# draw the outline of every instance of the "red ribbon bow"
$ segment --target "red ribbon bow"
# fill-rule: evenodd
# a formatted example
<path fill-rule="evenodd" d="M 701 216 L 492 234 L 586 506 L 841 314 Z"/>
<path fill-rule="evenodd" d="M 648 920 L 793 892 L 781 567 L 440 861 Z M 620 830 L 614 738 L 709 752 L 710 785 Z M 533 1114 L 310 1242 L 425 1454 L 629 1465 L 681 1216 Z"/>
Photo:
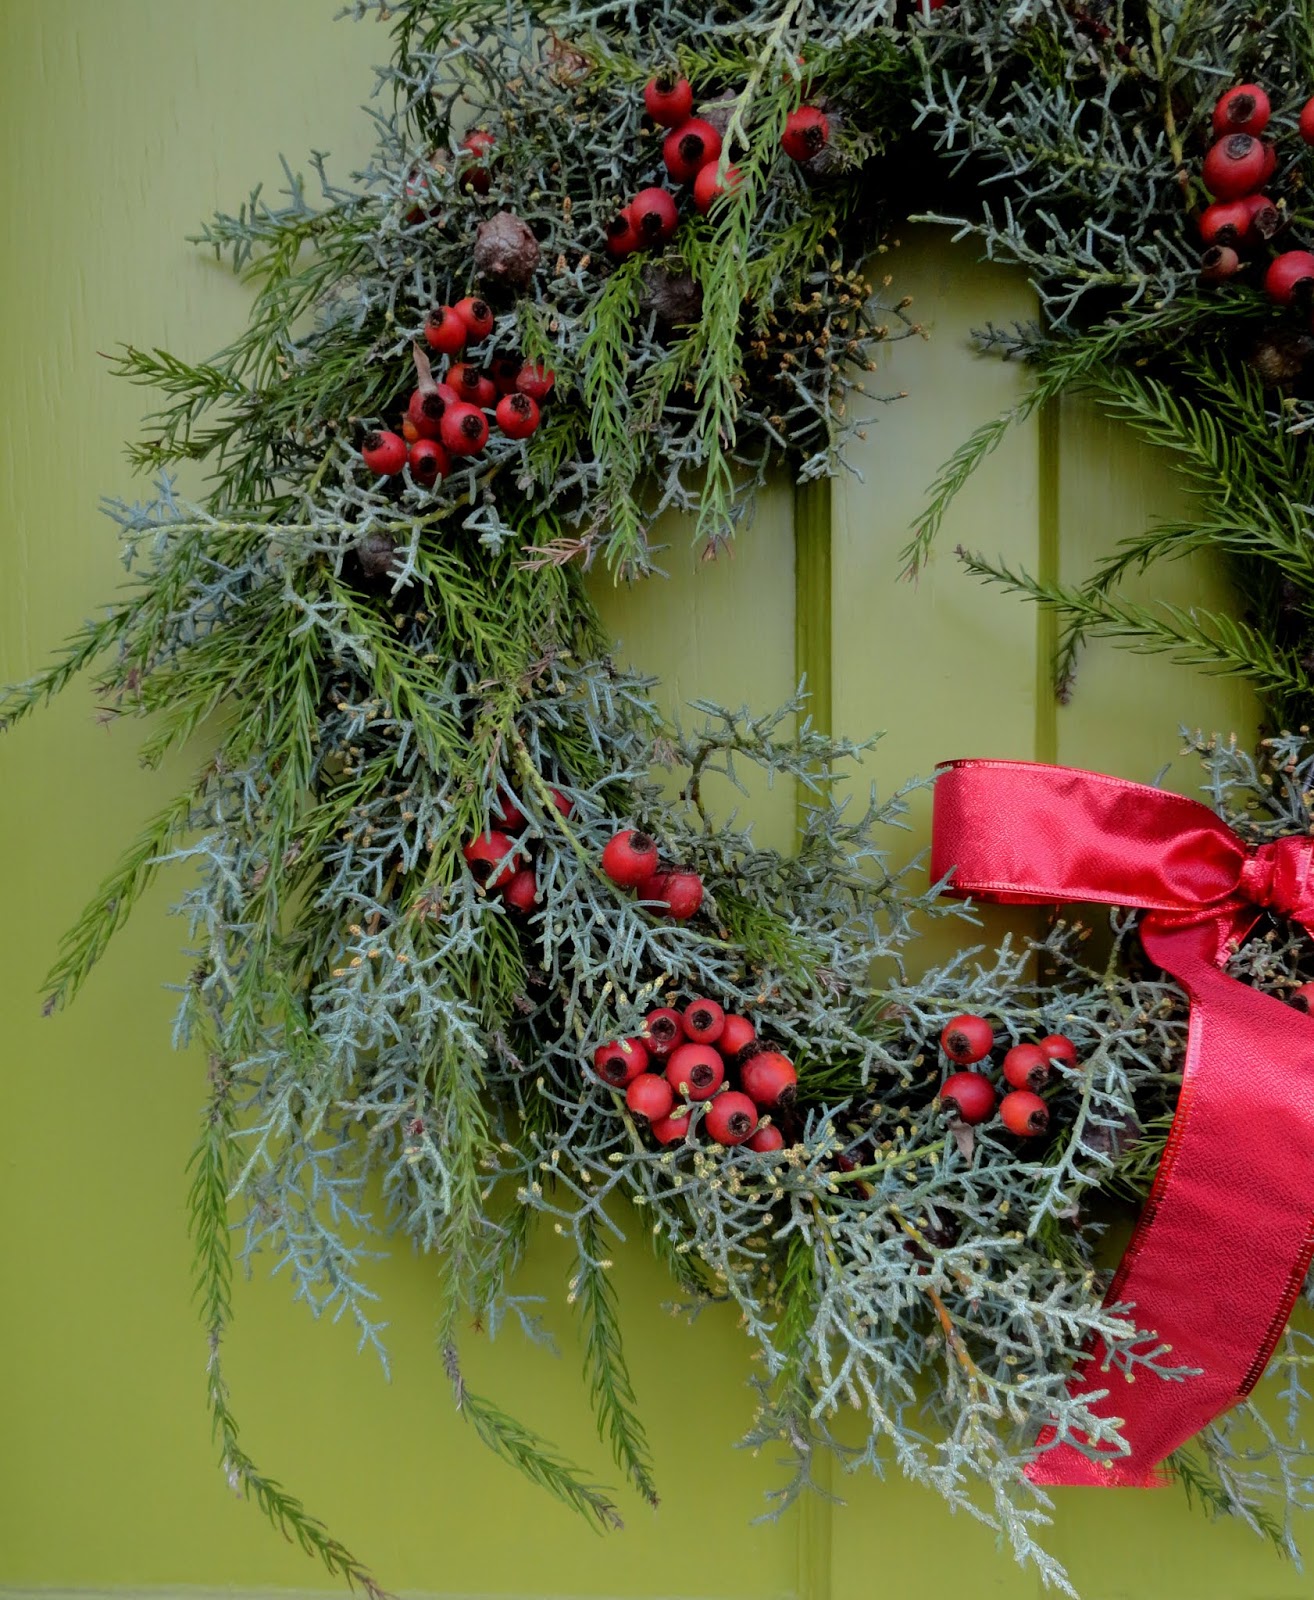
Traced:
<path fill-rule="evenodd" d="M 1096 1346 L 1071 1380 L 1071 1394 L 1110 1389 L 1089 1407 L 1100 1418 L 1122 1417 L 1125 1455 L 1094 1450 L 1042 1430 L 1028 1477 L 1040 1484 L 1146 1486 L 1162 1480 L 1156 1468 L 1170 1453 L 1253 1389 L 1281 1334 L 1314 1255 L 1314 1019 L 1225 975 L 1219 968 L 1265 907 L 1314 929 L 1314 838 L 1289 836 L 1251 850 L 1206 805 L 1159 790 L 1076 769 L 1007 761 L 963 761 L 942 766 L 936 782 L 931 870 L 936 879 L 952 875 L 951 893 L 1002 903 L 1099 902 L 1146 909 L 1140 935 L 1148 955 L 1187 989 L 1191 1010 L 1182 1087 L 1169 1139 L 1149 1200 L 1107 1296 L 1107 1303 L 1133 1304 L 1137 1324 L 1170 1346 L 1172 1364 L 1202 1370 L 1183 1382 L 1147 1380 L 1125 1385 L 1103 1368 L 1104 1351 Z"/>

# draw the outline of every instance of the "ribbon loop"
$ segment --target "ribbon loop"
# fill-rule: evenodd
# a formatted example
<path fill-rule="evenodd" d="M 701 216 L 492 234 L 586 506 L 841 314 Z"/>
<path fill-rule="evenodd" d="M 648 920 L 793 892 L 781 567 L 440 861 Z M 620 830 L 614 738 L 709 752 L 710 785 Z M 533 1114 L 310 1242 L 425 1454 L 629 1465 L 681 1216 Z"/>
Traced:
<path fill-rule="evenodd" d="M 1222 972 L 1230 949 L 1264 909 L 1292 918 L 1314 932 L 1314 838 L 1293 835 L 1250 849 L 1217 815 L 1193 800 L 1100 774 L 1023 762 L 951 762 L 937 774 L 931 874 L 952 881 L 948 892 L 1001 903 L 1034 904 L 1086 901 L 1144 909 L 1140 933 L 1148 955 L 1186 989 L 1192 1007 L 1178 1106 L 1151 1196 L 1106 1298 L 1109 1305 L 1132 1306 L 1136 1325 L 1172 1348 L 1174 1364 L 1200 1371 L 1182 1383 L 1144 1379 L 1124 1389 L 1104 1366 L 1098 1343 L 1069 1382 L 1073 1398 L 1108 1389 L 1088 1410 L 1101 1418 L 1122 1417 L 1123 1453 L 1097 1452 L 1078 1436 L 1058 1438 L 1052 1426 L 1043 1430 L 1028 1475 L 1035 1483 L 1145 1486 L 1159 1481 L 1159 1462 L 1251 1391 L 1280 1336 L 1314 1257 L 1314 1020 Z"/>

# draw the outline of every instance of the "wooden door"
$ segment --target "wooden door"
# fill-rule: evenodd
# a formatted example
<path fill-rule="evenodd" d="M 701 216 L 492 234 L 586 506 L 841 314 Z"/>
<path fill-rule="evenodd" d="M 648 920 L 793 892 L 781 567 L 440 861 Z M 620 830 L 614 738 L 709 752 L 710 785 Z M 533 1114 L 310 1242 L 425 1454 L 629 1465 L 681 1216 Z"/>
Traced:
<path fill-rule="evenodd" d="M 0 925 L 0 1375 L 0 1591 L 323 1590 L 323 1576 L 223 1489 L 203 1416 L 204 1351 L 188 1298 L 183 1163 L 193 1137 L 202 1068 L 167 1048 L 173 998 L 160 984 L 186 972 L 167 882 L 152 894 L 71 1013 L 42 1021 L 36 995 L 58 938 L 133 829 L 173 790 L 189 761 L 146 775 L 136 766 L 131 727 L 101 728 L 86 691 L 0 743 L 6 915 Z M 882 409 L 835 492 L 832 524 L 796 541 L 792 491 L 773 489 L 732 558 L 699 568 L 672 524 L 669 582 L 598 596 L 628 658 L 662 675 L 672 705 L 696 695 L 764 707 L 786 699 L 801 667 L 828 693 L 831 725 L 851 735 L 888 730 L 862 772 L 886 790 L 950 755 L 1051 757 L 1146 779 L 1175 754 L 1178 719 L 1246 733 L 1252 710 L 1240 691 L 1155 662 L 1092 649 L 1071 705 L 1058 712 L 1046 686 L 1047 625 L 1030 610 L 965 578 L 950 555 L 958 541 L 1067 574 L 1174 500 L 1161 466 L 1075 406 L 1015 433 L 963 497 L 920 584 L 897 587 L 897 553 L 935 467 L 956 442 L 1018 393 L 1026 375 L 968 352 L 972 325 L 1029 314 L 1026 285 L 914 230 L 888 263 L 931 335 L 892 349 L 879 381 L 909 397 Z M 119 340 L 205 354 L 241 326 L 245 292 L 182 239 L 214 207 L 234 208 L 258 176 L 277 183 L 276 153 L 328 149 L 345 172 L 369 139 L 360 104 L 386 40 L 368 24 L 333 23 L 331 1 L 46 0 L 0 17 L 5 385 L 0 679 L 20 677 L 107 594 L 119 571 L 110 527 L 94 513 L 98 493 L 131 492 L 119 442 L 135 431 L 142 396 L 110 381 L 97 354 Z M 1037 1590 L 976 1526 L 902 1483 L 835 1482 L 845 1508 L 814 1500 L 776 1525 L 754 1525 L 777 1469 L 732 1449 L 751 1414 L 749 1347 L 729 1315 L 706 1314 L 693 1329 L 661 1310 L 672 1292 L 636 1234 L 615 1253 L 629 1349 L 666 1500 L 656 1516 L 632 1501 L 624 1533 L 601 1539 L 486 1454 L 452 1411 L 432 1341 L 434 1266 L 400 1250 L 374 1273 L 391 1321 L 391 1384 L 343 1326 L 312 1328 L 279 1279 L 239 1284 L 230 1373 L 248 1447 L 394 1587 L 444 1595 L 816 1597 L 880 1590 L 1022 1597 Z M 1304 1581 L 1238 1528 L 1207 1528 L 1173 1495 L 1067 1493 L 1054 1541 L 1086 1596 L 1264 1600 L 1307 1593 Z M 607 1476 L 580 1387 L 580 1357 L 564 1302 L 565 1257 L 548 1234 L 532 1254 L 522 1289 L 549 1296 L 560 1360 L 505 1335 L 470 1364 L 507 1405 Z M 783 844 L 794 825 L 794 795 L 778 790 L 751 802 L 761 830 Z M 1156 576 L 1181 596 L 1215 589 L 1210 573 L 1184 567 Z M 921 798 L 903 852 L 925 844 L 928 808 Z"/>

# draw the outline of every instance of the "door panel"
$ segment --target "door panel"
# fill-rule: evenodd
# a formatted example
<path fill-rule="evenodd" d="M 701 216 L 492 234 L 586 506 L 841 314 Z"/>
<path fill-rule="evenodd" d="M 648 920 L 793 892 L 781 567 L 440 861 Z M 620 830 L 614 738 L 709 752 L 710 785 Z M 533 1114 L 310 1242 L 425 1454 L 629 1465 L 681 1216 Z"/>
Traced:
<path fill-rule="evenodd" d="M 84 688 L 0 745 L 8 916 L 0 922 L 0 1277 L 10 1314 L 0 1321 L 0 1587 L 324 1589 L 323 1576 L 222 1488 L 203 1416 L 203 1347 L 188 1299 L 183 1163 L 194 1134 L 201 1066 L 167 1049 L 173 1001 L 160 979 L 182 977 L 181 926 L 164 915 L 177 881 L 152 893 L 71 1013 L 41 1021 L 38 985 L 59 937 L 128 837 L 202 757 L 200 746 L 161 775 L 137 769 L 132 728 L 101 729 Z M 258 174 L 277 182 L 276 152 L 329 148 L 342 172 L 364 151 L 371 60 L 386 47 L 369 25 L 334 24 L 328 0 L 226 0 L 221 8 L 143 0 L 46 0 L 0 20 L 0 105 L 5 213 L 3 252 L 6 448 L 0 503 L 8 580 L 0 589 L 0 678 L 22 677 L 118 580 L 117 554 L 95 497 L 128 484 L 119 441 L 135 432 L 143 395 L 110 381 L 94 352 L 122 339 L 203 355 L 241 327 L 246 292 L 182 241 L 209 209 L 235 207 Z M 665 1498 L 658 1516 L 625 1496 L 626 1533 L 600 1539 L 485 1453 L 453 1412 L 433 1344 L 434 1265 L 399 1249 L 372 1274 L 390 1315 L 391 1385 L 343 1326 L 312 1327 L 280 1278 L 239 1285 L 229 1370 L 249 1449 L 397 1588 L 448 1594 L 810 1596 L 927 1583 L 963 1595 L 1024 1596 L 1036 1590 L 978 1527 L 907 1485 L 836 1481 L 847 1509 L 815 1502 L 777 1526 L 750 1526 L 778 1470 L 731 1449 L 751 1415 L 749 1348 L 729 1314 L 707 1313 L 693 1329 L 661 1312 L 672 1291 L 635 1231 L 614 1253 L 632 1364 Z M 1072 577 L 1177 491 L 1125 436 L 1070 406 L 1015 432 L 962 498 L 921 581 L 897 585 L 897 553 L 939 462 L 974 426 L 1018 398 L 1026 375 L 966 349 L 970 327 L 1030 314 L 1026 284 L 921 230 L 883 261 L 931 335 L 888 348 L 875 382 L 910 396 L 881 409 L 834 494 L 828 651 L 836 732 L 889 731 L 861 772 L 886 790 L 946 756 L 975 752 L 1070 759 L 1146 779 L 1174 752 L 1178 716 L 1245 733 L 1252 716 L 1245 695 L 1178 669 L 1093 648 L 1070 706 L 1057 713 L 1044 690 L 1045 625 L 1033 611 L 966 578 L 950 553 L 957 541 Z M 668 525 L 670 581 L 626 592 L 599 575 L 594 592 L 627 660 L 661 675 L 669 706 L 695 695 L 761 709 L 784 701 L 826 634 L 810 625 L 796 659 L 793 498 L 783 485 L 764 496 L 753 528 L 731 556 L 698 564 L 679 524 Z M 1239 1529 L 1204 1528 L 1177 1495 L 1067 1496 L 1055 1540 L 1089 1597 L 1270 1599 L 1302 1592 L 1300 1579 Z M 532 1252 L 521 1289 L 548 1296 L 560 1361 L 508 1334 L 491 1346 L 466 1338 L 469 1376 L 609 1479 L 585 1406 L 577 1341 L 562 1302 L 569 1259 L 550 1234 Z M 748 808 L 769 843 L 792 837 L 794 795 L 755 793 Z M 925 845 L 930 802 L 917 796 L 902 858 Z M 814 594 L 822 551 L 811 541 L 801 556 L 800 592 Z M 1181 594 L 1218 592 L 1217 577 L 1183 567 Z"/>

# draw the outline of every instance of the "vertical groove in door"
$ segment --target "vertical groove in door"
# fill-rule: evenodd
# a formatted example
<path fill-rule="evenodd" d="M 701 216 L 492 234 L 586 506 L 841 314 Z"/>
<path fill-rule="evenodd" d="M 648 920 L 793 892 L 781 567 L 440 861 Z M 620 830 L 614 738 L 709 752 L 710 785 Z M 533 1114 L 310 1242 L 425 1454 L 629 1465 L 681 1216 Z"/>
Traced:
<path fill-rule="evenodd" d="M 1051 398 L 1042 405 L 1039 416 L 1037 473 L 1037 579 L 1049 584 L 1060 579 L 1060 456 L 1061 398 Z M 1057 617 L 1049 606 L 1037 606 L 1034 760 L 1051 763 L 1058 760 L 1058 704 L 1054 676 L 1059 634 Z"/>
<path fill-rule="evenodd" d="M 805 678 L 809 698 L 805 713 L 821 733 L 833 733 L 832 590 L 832 483 L 827 476 L 796 485 L 794 496 L 795 601 L 795 678 Z M 800 783 L 796 803 L 799 830 L 803 829 L 805 804 L 815 800 Z"/>

